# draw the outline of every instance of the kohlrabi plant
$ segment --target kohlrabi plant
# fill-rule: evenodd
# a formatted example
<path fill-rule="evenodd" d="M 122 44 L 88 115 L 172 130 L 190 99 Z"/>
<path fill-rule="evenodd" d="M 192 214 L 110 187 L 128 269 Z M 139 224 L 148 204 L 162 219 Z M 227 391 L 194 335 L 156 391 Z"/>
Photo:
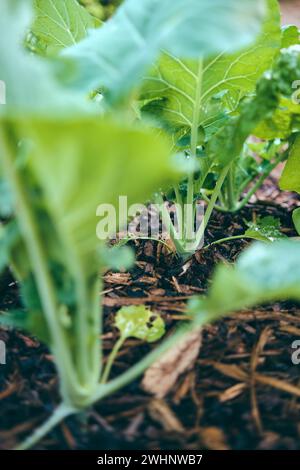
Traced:
<path fill-rule="evenodd" d="M 185 2 L 164 1 L 158 12 L 149 16 L 149 11 L 156 2 L 126 0 L 112 20 L 98 29 L 91 31 L 87 38 L 75 45 L 64 49 L 61 53 L 74 71 L 68 77 L 70 86 L 90 92 L 97 90 L 102 92 L 104 110 L 122 106 L 131 109 L 131 119 L 150 121 L 159 134 L 168 134 L 172 141 L 172 152 L 181 155 L 176 161 L 186 164 L 186 176 L 166 192 L 156 191 L 155 201 L 160 206 L 162 218 L 179 256 L 185 259 L 194 253 L 201 245 L 204 233 L 214 209 L 234 213 L 244 207 L 276 166 L 287 158 L 286 149 L 297 124 L 292 115 L 299 116 L 299 109 L 290 100 L 293 91 L 291 78 L 285 75 L 286 85 L 283 95 L 280 89 L 275 97 L 272 93 L 273 83 L 261 94 L 262 84 L 266 85 L 266 70 L 277 81 L 276 71 L 271 68 L 277 66 L 281 50 L 299 43 L 298 29 L 293 26 L 281 30 L 278 0 L 251 2 L 193 1 Z M 229 34 L 227 18 L 233 14 L 239 18 L 239 35 Z M 249 33 L 255 29 L 255 22 L 264 9 L 264 18 L 255 40 L 249 41 Z M 201 200 L 208 203 L 202 220 L 196 212 Z M 191 25 L 199 21 L 202 25 L 196 39 Z M 167 201 L 175 202 L 175 216 L 171 216 Z M 172 25 L 165 23 L 167 9 L 174 18 Z M 264 140 L 253 141 L 251 134 Z M 181 39 L 174 42 L 174 34 Z M 245 111 L 250 104 L 253 110 Z M 254 104 L 261 107 L 254 111 Z"/>
<path fill-rule="evenodd" d="M 207 299 L 194 299 L 189 308 L 193 317 L 144 358 L 116 378 L 110 379 L 111 366 L 118 350 L 128 336 L 132 336 L 151 342 L 159 339 L 165 330 L 160 316 L 142 308 L 121 310 L 116 317 L 115 323 L 120 332 L 120 338 L 103 368 L 101 291 L 103 271 L 109 267 L 127 264 L 127 257 L 117 249 L 110 250 L 96 235 L 96 211 L 99 204 L 111 204 L 118 220 L 118 197 L 126 194 L 129 203 L 145 202 L 155 190 L 177 182 L 178 176 L 170 160 L 173 149 L 178 147 L 177 133 L 158 132 L 156 123 L 143 118 L 133 120 L 132 115 L 142 116 L 153 99 L 139 107 L 140 87 L 144 90 L 143 76 L 151 71 L 151 64 L 166 60 L 176 65 L 194 79 L 196 59 L 196 87 L 191 90 L 195 99 L 192 126 L 187 126 L 180 137 L 190 139 L 186 155 L 197 164 L 204 150 L 218 175 L 205 217 L 206 224 L 235 157 L 240 155 L 246 140 L 259 123 L 276 111 L 280 98 L 290 97 L 290 80 L 299 75 L 300 63 L 298 50 L 287 51 L 278 58 L 271 73 L 259 81 L 254 95 L 241 100 L 238 94 L 248 95 L 252 88 L 252 75 L 261 74 L 265 66 L 258 72 L 252 67 L 260 47 L 264 49 L 269 67 L 278 47 L 279 34 L 276 4 L 272 1 L 267 2 L 275 17 L 267 13 L 263 0 L 163 0 L 126 0 L 110 22 L 100 27 L 74 0 L 65 0 L 63 9 L 59 0 L 1 0 L 0 28 L 5 41 L 0 42 L 0 78 L 6 83 L 6 105 L 0 108 L 0 175 L 4 189 L 0 193 L 0 209 L 5 221 L 0 228 L 1 268 L 9 264 L 18 282 L 23 307 L 1 316 L 1 322 L 27 330 L 47 345 L 52 352 L 60 380 L 61 403 L 49 420 L 19 447 L 25 449 L 33 445 L 66 416 L 79 413 L 137 378 L 151 363 L 189 331 L 226 313 L 261 302 L 288 298 L 300 300 L 300 245 L 284 241 L 270 245 L 258 245 L 242 256 L 236 267 L 220 267 Z M 223 108 L 213 111 L 213 102 L 218 89 L 208 91 L 214 84 L 207 84 L 207 108 L 203 109 L 203 77 L 216 63 L 229 76 L 244 60 L 249 64 L 241 72 L 243 85 L 237 81 L 234 90 L 222 88 L 218 99 L 233 103 L 230 112 L 221 126 L 213 123 Z M 232 51 L 253 41 L 261 29 L 261 23 L 266 14 L 269 19 L 264 23 L 266 44 L 254 46 L 248 63 L 246 54 L 225 58 L 224 51 Z M 187 199 L 192 202 L 199 191 L 194 190 L 200 176 L 196 170 L 188 180 Z M 203 121 L 212 118 L 207 129 L 217 128 L 209 139 Z M 28 48 L 48 58 L 29 52 Z M 33 36 L 29 39 L 30 24 Z"/>

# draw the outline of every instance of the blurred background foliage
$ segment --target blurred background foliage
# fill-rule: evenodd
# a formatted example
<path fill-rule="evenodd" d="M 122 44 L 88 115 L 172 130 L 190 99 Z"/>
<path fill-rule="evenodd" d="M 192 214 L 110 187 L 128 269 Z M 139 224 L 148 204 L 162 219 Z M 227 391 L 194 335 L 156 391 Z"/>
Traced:
<path fill-rule="evenodd" d="M 123 0 L 78 0 L 82 5 L 86 7 L 89 12 L 101 20 L 105 20 L 111 16 L 114 12 L 117 7 L 121 4 Z M 279 0 L 282 6 L 283 18 L 283 24 L 291 23 L 300 26 L 300 0 Z"/>
<path fill-rule="evenodd" d="M 87 9 L 91 14 L 95 16 L 101 20 L 105 20 L 111 16 L 114 12 L 118 5 L 119 6 L 122 2 L 122 0 L 80 0 L 80 3 L 87 8 Z"/>
<path fill-rule="evenodd" d="M 123 0 L 79 0 L 80 3 L 86 7 L 89 12 L 101 20 L 105 20 L 111 16 L 114 12 L 117 6 L 121 4 Z M 300 0 L 279 0 L 282 6 L 283 14 L 283 24 L 291 23 L 300 26 Z"/>

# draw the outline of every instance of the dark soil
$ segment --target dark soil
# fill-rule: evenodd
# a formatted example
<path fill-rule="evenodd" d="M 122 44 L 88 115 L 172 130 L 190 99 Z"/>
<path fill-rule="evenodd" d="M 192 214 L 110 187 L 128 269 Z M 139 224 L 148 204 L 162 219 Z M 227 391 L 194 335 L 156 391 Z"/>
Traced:
<path fill-rule="evenodd" d="M 183 374 L 165 399 L 157 400 L 142 390 L 139 380 L 98 404 L 84 416 L 68 419 L 43 440 L 37 448 L 46 449 L 199 449 L 300 449 L 300 366 L 293 365 L 291 359 L 291 343 L 300 337 L 300 325 L 299 306 L 291 303 L 280 303 L 249 311 L 243 311 L 204 328 L 203 343 L 199 357 L 193 369 Z M 183 317 L 186 299 L 192 295 L 205 292 L 214 266 L 221 261 L 232 262 L 249 242 L 237 241 L 215 246 L 199 253 L 183 265 L 156 242 L 136 241 L 137 262 L 131 273 L 107 273 L 105 289 L 105 324 L 104 345 L 107 352 L 111 349 L 117 335 L 112 325 L 114 314 L 121 305 L 143 303 L 160 312 L 164 316 L 170 332 Z M 7 365 L 0 366 L 0 449 L 11 448 L 46 418 L 59 402 L 57 378 L 51 356 L 41 344 L 19 332 L 0 330 L 0 338 L 7 343 Z M 291 209 L 300 203 L 292 194 L 278 192 L 271 178 L 250 205 L 234 217 L 215 212 L 206 234 L 206 243 L 227 236 L 243 233 L 245 222 L 256 216 L 273 215 L 280 218 L 283 230 L 289 237 L 294 235 L 291 219 Z M 118 375 L 144 355 L 151 347 L 135 340 L 128 340 L 118 357 L 112 373 Z M 8 272 L 1 282 L 1 310 L 6 309 L 19 303 L 17 287 Z"/>

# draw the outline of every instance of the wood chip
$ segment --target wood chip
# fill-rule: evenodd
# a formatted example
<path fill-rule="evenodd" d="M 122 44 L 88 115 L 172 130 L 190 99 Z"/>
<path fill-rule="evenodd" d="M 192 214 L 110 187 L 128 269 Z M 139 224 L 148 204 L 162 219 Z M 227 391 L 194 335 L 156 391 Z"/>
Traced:
<path fill-rule="evenodd" d="M 8 385 L 7 388 L 0 392 L 0 400 L 2 400 L 10 396 L 11 395 L 19 388 L 17 383 L 12 383 Z"/>
<path fill-rule="evenodd" d="M 288 333 L 288 334 L 300 337 L 300 328 L 295 327 L 291 325 L 283 325 L 281 326 L 280 327 L 280 331 Z"/>
<path fill-rule="evenodd" d="M 191 369 L 199 355 L 202 339 L 202 329 L 199 329 L 186 335 L 181 341 L 168 351 L 146 371 L 142 383 L 143 389 L 159 398 L 165 397 L 172 389 L 181 374 Z"/>
<path fill-rule="evenodd" d="M 184 433 L 185 430 L 182 424 L 174 413 L 164 400 L 154 399 L 156 400 L 152 400 L 149 406 L 149 412 L 152 418 L 153 419 L 161 424 L 165 431 L 170 432 Z"/>
<path fill-rule="evenodd" d="M 272 387 L 295 396 L 300 397 L 300 387 L 294 385 L 279 379 L 273 378 L 256 372 L 255 376 L 256 382 Z M 250 379 L 247 373 L 245 372 L 239 367 L 235 365 L 230 365 L 218 363 L 211 361 L 202 361 L 203 365 L 204 364 L 210 365 L 223 374 L 234 379 L 245 382 L 249 384 L 250 383 Z"/>
<path fill-rule="evenodd" d="M 116 307 L 130 305 L 138 305 L 148 303 L 174 302 L 175 303 L 181 300 L 185 300 L 189 298 L 189 296 L 180 296 L 176 297 L 176 296 L 172 297 L 162 296 L 163 297 L 157 296 L 150 296 L 146 297 L 132 297 L 134 298 L 126 297 L 113 298 L 107 297 L 103 299 L 103 305 L 109 307 Z"/>
<path fill-rule="evenodd" d="M 201 440 L 205 448 L 211 450 L 230 450 L 226 442 L 226 439 L 224 433 L 221 428 L 213 427 L 205 427 L 200 429 L 200 432 Z"/>
<path fill-rule="evenodd" d="M 296 386 L 285 381 L 270 377 L 260 374 L 256 374 L 256 381 L 260 383 L 280 390 L 288 393 L 295 396 L 300 397 L 300 387 Z"/>
<path fill-rule="evenodd" d="M 256 390 L 256 370 L 259 364 L 260 357 L 272 333 L 271 327 L 266 327 L 262 332 L 259 339 L 257 343 L 254 347 L 251 355 L 250 364 L 250 369 L 251 373 L 250 378 L 250 394 L 252 414 L 253 419 L 256 427 L 259 434 L 263 434 L 263 426 L 257 399 Z"/>
<path fill-rule="evenodd" d="M 75 449 L 76 447 L 76 441 L 69 428 L 66 424 L 65 422 L 61 423 L 61 428 L 65 439 L 70 449 Z"/>
<path fill-rule="evenodd" d="M 247 389 L 247 385 L 244 383 L 239 383 L 227 389 L 223 392 L 220 394 L 219 399 L 220 402 L 224 402 L 229 401 L 235 398 L 240 395 Z"/>
<path fill-rule="evenodd" d="M 130 284 L 131 276 L 129 273 L 122 273 L 116 272 L 118 273 L 107 273 L 104 278 L 106 283 L 110 284 L 123 285 L 128 285 Z"/>

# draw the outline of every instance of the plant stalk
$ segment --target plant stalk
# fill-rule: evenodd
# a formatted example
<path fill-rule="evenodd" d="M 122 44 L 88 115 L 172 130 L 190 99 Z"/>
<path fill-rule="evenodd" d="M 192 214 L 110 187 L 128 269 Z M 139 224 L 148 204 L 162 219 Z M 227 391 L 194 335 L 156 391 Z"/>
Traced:
<path fill-rule="evenodd" d="M 3 169 L 10 184 L 15 198 L 16 216 L 22 232 L 25 242 L 41 301 L 46 320 L 48 325 L 52 342 L 51 346 L 56 358 L 56 362 L 61 381 L 61 391 L 65 402 L 69 404 L 72 403 L 72 396 L 79 394 L 84 393 L 77 381 L 73 363 L 64 330 L 58 317 L 58 307 L 54 288 L 48 268 L 47 258 L 44 252 L 42 243 L 39 232 L 37 223 L 32 212 L 30 203 L 28 199 L 27 193 L 22 184 L 16 164 L 13 151 L 8 143 L 8 135 L 15 144 L 17 150 L 16 138 L 9 126 L 6 126 L 6 132 L 1 131 L 2 155 Z"/>
<path fill-rule="evenodd" d="M 62 403 L 54 412 L 49 419 L 44 422 L 41 426 L 34 431 L 32 435 L 31 435 L 15 448 L 15 450 L 27 450 L 31 448 L 43 438 L 47 434 L 62 421 L 67 417 L 78 412 L 79 411 Z"/>
<path fill-rule="evenodd" d="M 226 166 L 222 171 L 219 177 L 205 212 L 204 218 L 198 230 L 196 235 L 196 239 L 193 247 L 192 248 L 193 251 L 196 251 L 201 242 L 210 219 L 216 203 L 225 180 L 229 170 L 229 166 Z"/>
<path fill-rule="evenodd" d="M 101 384 L 105 384 L 107 381 L 109 377 L 113 363 L 119 351 L 126 340 L 127 339 L 121 336 L 117 342 L 115 344 L 108 358 L 108 360 L 101 379 Z"/>
<path fill-rule="evenodd" d="M 280 154 L 276 159 L 273 164 L 272 164 L 265 170 L 257 181 L 254 185 L 240 202 L 241 203 L 237 204 L 234 211 L 236 212 L 240 210 L 245 206 L 260 187 L 266 179 L 276 167 L 280 162 L 284 160 L 285 156 Z"/>
<path fill-rule="evenodd" d="M 226 180 L 226 186 L 227 206 L 229 211 L 234 211 L 236 205 L 236 201 L 234 187 L 234 173 L 233 162 L 230 166 Z"/>

